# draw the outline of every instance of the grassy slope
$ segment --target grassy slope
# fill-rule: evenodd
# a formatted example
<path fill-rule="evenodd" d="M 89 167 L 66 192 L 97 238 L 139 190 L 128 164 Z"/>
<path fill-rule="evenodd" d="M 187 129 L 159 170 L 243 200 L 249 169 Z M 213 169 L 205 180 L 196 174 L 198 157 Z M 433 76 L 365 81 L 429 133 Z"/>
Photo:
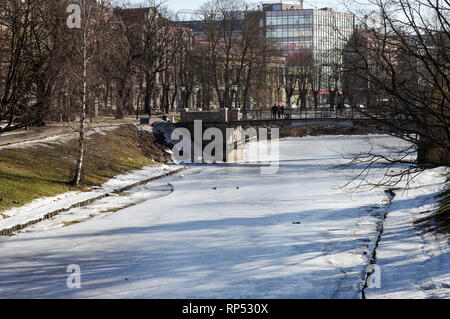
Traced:
<path fill-rule="evenodd" d="M 21 206 L 39 197 L 56 195 L 68 191 L 77 189 L 67 185 L 73 174 L 76 161 L 77 149 L 76 151 L 77 141 L 73 140 L 69 142 L 60 144 L 56 143 L 18 149 L 5 149 L 0 151 L 0 212 L 15 206 Z M 132 170 L 136 170 L 153 163 L 149 158 L 142 153 L 141 146 L 136 139 L 137 131 L 128 126 L 108 132 L 104 135 L 97 133 L 89 136 L 87 144 L 87 151 L 85 164 L 84 183 L 87 186 L 100 185 L 116 175 Z"/>

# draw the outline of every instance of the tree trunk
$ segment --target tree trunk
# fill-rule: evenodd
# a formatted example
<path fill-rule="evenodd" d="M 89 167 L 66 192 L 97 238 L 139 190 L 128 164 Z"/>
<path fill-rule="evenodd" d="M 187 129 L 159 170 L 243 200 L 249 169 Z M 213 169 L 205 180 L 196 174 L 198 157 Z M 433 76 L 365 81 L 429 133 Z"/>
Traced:
<path fill-rule="evenodd" d="M 87 102 L 87 40 L 87 26 L 85 26 L 83 33 L 83 79 L 82 77 L 83 86 L 82 109 L 80 115 L 79 138 L 79 143 L 78 156 L 76 170 L 74 178 L 71 183 L 72 185 L 77 186 L 79 185 L 81 178 L 81 174 L 83 167 L 84 156 L 85 134 L 85 125 Z M 82 5 L 85 5 L 84 1 Z"/>
<path fill-rule="evenodd" d="M 318 96 L 319 92 L 317 91 L 313 91 L 314 97 L 314 106 L 316 110 L 318 107 Z"/>
<path fill-rule="evenodd" d="M 146 76 L 146 82 L 145 97 L 145 101 L 144 105 L 145 113 L 151 115 L 151 101 L 153 89 L 153 83 L 150 79 L 150 74 L 147 73 Z"/>
<path fill-rule="evenodd" d="M 143 86 L 143 82 L 141 78 L 140 77 L 139 84 L 139 88 L 137 96 L 136 107 L 136 120 L 140 119 L 139 118 L 139 111 L 141 104 L 142 90 Z"/>
<path fill-rule="evenodd" d="M 301 109 L 306 109 L 306 100 L 307 90 L 303 89 L 303 91 L 302 89 L 300 93 L 301 95 Z"/>
<path fill-rule="evenodd" d="M 287 95 L 287 106 L 290 107 L 291 106 L 292 94 L 290 93 L 288 94 Z"/>
<path fill-rule="evenodd" d="M 178 90 L 176 86 L 175 85 L 175 89 L 173 91 L 170 102 L 170 108 L 172 111 L 176 111 L 175 108 L 175 103 L 177 98 L 178 92 Z"/>

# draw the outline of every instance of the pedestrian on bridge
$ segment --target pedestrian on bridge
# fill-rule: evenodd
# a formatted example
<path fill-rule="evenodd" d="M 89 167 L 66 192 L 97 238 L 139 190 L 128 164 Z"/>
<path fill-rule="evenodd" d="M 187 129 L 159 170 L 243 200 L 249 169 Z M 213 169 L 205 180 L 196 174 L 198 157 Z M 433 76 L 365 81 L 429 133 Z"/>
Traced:
<path fill-rule="evenodd" d="M 274 105 L 271 109 L 271 117 L 272 119 L 276 119 L 277 110 L 277 106 L 275 103 Z"/>

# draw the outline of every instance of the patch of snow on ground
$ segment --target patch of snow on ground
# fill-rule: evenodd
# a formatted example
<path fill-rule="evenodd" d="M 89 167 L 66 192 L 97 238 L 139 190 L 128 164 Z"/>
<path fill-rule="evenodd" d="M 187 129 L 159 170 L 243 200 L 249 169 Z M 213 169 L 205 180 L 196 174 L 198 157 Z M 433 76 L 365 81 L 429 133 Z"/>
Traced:
<path fill-rule="evenodd" d="M 117 176 L 105 183 L 101 187 L 97 187 L 88 192 L 74 191 L 50 197 L 39 198 L 28 204 L 21 207 L 15 208 L 2 212 L 3 219 L 0 219 L 0 230 L 8 229 L 16 225 L 20 225 L 43 217 L 48 213 L 62 209 L 66 209 L 75 204 L 87 200 L 92 199 L 104 194 L 112 192 L 117 189 L 154 177 L 182 168 L 180 166 L 172 165 L 159 165 L 157 166 L 149 166 L 137 171 Z"/>
<path fill-rule="evenodd" d="M 447 168 L 438 168 L 424 172 L 411 186 L 411 189 L 406 192 L 398 191 L 389 209 L 384 225 L 384 230 L 377 251 L 376 265 L 380 266 L 381 282 L 381 288 L 365 289 L 366 298 L 450 298 L 450 251 L 448 243 L 448 236 L 429 231 L 424 225 L 413 225 L 413 222 L 429 216 L 437 207 L 435 196 L 441 192 L 447 172 Z"/>

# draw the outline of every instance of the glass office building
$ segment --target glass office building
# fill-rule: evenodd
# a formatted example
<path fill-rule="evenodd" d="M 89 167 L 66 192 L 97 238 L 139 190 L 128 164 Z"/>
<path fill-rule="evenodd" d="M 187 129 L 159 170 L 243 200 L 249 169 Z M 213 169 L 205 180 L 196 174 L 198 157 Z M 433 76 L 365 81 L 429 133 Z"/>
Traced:
<path fill-rule="evenodd" d="M 273 41 L 280 49 L 282 55 L 286 57 L 292 63 L 299 59 L 309 58 L 312 54 L 313 42 L 313 10 L 287 10 L 283 11 L 266 11 L 266 17 L 267 37 Z"/>
<path fill-rule="evenodd" d="M 310 90 L 319 90 L 326 95 L 329 90 L 342 90 L 342 81 L 339 70 L 343 62 L 342 50 L 354 32 L 354 18 L 353 14 L 336 12 L 329 8 L 315 9 L 304 9 L 301 0 L 297 3 L 290 3 L 284 2 L 259 4 L 257 10 L 251 10 L 245 14 L 257 14 L 266 30 L 266 36 L 279 50 L 280 55 L 285 57 L 288 65 L 288 71 L 298 66 L 312 66 L 313 82 L 310 86 Z M 205 38 L 205 27 L 203 21 L 183 21 L 182 24 L 192 29 L 195 36 L 200 39 Z M 243 22 L 246 16 L 243 12 L 240 18 Z M 340 78 L 335 81 L 336 76 Z"/>
<path fill-rule="evenodd" d="M 343 63 L 342 54 L 342 50 L 345 46 L 346 40 L 350 38 L 353 33 L 354 27 L 354 18 L 353 14 L 335 12 L 329 8 L 317 9 L 303 9 L 302 4 L 280 3 L 263 4 L 260 8 L 264 13 L 267 37 L 280 49 L 280 54 L 286 57 L 289 66 L 293 67 L 299 65 L 311 64 L 314 65 L 315 72 L 321 72 L 315 76 L 316 86 L 320 83 L 320 89 L 325 91 L 329 89 L 331 78 L 337 76 L 339 66 Z M 342 89 L 342 82 L 340 79 L 337 84 L 339 89 Z M 333 88 L 337 83 L 333 79 Z"/>

